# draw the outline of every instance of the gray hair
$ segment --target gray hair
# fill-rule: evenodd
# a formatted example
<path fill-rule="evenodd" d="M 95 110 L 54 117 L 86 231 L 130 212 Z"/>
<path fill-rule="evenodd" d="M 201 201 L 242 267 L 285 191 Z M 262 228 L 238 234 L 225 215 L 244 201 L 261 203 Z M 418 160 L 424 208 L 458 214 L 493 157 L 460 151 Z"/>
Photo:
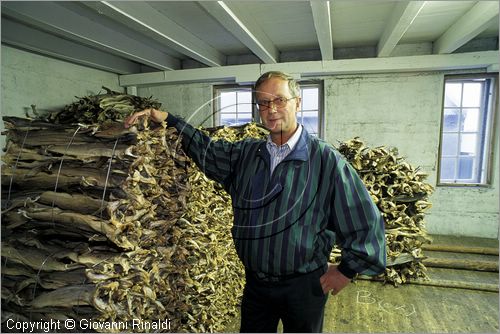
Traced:
<path fill-rule="evenodd" d="M 288 86 L 290 91 L 294 97 L 300 97 L 300 87 L 297 81 L 291 76 L 283 72 L 279 71 L 270 71 L 261 75 L 256 82 L 253 89 L 254 94 L 254 98 L 257 92 L 258 87 L 263 83 L 268 80 L 272 78 L 279 78 L 288 82 Z"/>

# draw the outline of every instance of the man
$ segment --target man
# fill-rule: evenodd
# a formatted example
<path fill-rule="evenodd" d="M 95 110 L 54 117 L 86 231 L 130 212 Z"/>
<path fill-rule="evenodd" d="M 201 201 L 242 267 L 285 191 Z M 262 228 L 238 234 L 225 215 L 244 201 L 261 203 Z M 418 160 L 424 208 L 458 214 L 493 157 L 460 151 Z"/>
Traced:
<path fill-rule="evenodd" d="M 357 273 L 372 275 L 384 271 L 386 258 L 383 220 L 362 182 L 350 165 L 328 144 L 310 135 L 296 120 L 301 101 L 299 86 L 293 78 L 281 72 L 269 72 L 262 75 L 254 86 L 256 102 L 262 122 L 270 132 L 267 141 L 250 139 L 234 143 L 214 141 L 188 124 L 166 112 L 153 109 L 146 109 L 131 116 L 125 122 L 126 127 L 132 126 L 139 117 L 146 116 L 155 122 L 167 121 L 168 126 L 175 126 L 181 134 L 184 149 L 207 176 L 221 183 L 231 196 L 234 213 L 232 233 L 237 252 L 246 269 L 246 281 L 241 308 L 241 332 L 275 332 L 280 319 L 285 332 L 318 332 L 322 331 L 324 308 L 329 292 L 336 296 Z M 327 264 L 334 242 L 343 249 L 340 265 Z"/>

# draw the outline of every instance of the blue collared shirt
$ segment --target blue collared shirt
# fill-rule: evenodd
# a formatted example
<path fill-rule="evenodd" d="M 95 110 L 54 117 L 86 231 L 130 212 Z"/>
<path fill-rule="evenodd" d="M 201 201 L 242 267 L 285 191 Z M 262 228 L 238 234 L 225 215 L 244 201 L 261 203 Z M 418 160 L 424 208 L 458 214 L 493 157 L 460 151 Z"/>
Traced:
<path fill-rule="evenodd" d="M 298 142 L 302 133 L 302 126 L 303 125 L 299 124 L 297 129 L 290 139 L 283 145 L 279 146 L 272 141 L 270 135 L 268 136 L 266 144 L 267 149 L 270 155 L 270 174 L 272 174 L 277 165 L 287 157 L 290 152 L 294 149 Z"/>

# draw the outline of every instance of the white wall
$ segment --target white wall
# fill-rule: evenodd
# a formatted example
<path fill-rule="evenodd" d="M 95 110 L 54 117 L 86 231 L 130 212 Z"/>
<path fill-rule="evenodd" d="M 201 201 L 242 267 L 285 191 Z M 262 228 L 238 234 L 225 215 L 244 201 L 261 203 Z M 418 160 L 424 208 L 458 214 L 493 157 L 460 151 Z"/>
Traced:
<path fill-rule="evenodd" d="M 439 143 L 441 96 L 443 76 L 438 74 L 381 74 L 379 75 L 349 76 L 341 76 L 325 80 L 326 109 L 326 140 L 333 144 L 358 136 L 370 146 L 378 146 L 383 145 L 397 147 L 401 155 L 407 157 L 410 162 L 416 163 L 427 171 L 432 171 L 436 169 L 438 147 Z"/>
<path fill-rule="evenodd" d="M 170 112 L 175 115 L 183 118 L 194 126 L 198 126 L 209 127 L 213 126 L 213 119 L 212 115 L 213 105 L 212 97 L 213 93 L 212 84 L 206 83 L 196 83 L 194 84 L 168 85 L 138 88 L 137 95 L 147 97 L 152 96 L 157 100 L 162 103 L 162 109 Z"/>
<path fill-rule="evenodd" d="M 31 111 L 31 104 L 36 105 L 38 110 L 57 110 L 77 100 L 75 96 L 83 96 L 100 93 L 102 85 L 116 91 L 125 91 L 119 86 L 118 75 L 50 58 L 2 45 L 1 50 L 1 115 L 25 117 L 25 110 Z M 0 141 L 2 149 L 5 145 L 3 135 Z M 0 128 L 3 129 L 3 121 Z"/>

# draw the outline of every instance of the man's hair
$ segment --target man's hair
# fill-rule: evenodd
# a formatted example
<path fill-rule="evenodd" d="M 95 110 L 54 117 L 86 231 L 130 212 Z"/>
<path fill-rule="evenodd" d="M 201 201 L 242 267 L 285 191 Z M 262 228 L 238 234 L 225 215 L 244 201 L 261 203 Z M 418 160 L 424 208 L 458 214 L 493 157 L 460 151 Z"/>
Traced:
<path fill-rule="evenodd" d="M 279 78 L 288 82 L 288 86 L 291 93 L 294 97 L 300 97 L 300 87 L 297 81 L 291 76 L 283 72 L 279 71 L 270 71 L 261 75 L 256 82 L 253 89 L 254 93 L 254 97 L 256 94 L 259 86 L 266 81 L 272 78 Z"/>

